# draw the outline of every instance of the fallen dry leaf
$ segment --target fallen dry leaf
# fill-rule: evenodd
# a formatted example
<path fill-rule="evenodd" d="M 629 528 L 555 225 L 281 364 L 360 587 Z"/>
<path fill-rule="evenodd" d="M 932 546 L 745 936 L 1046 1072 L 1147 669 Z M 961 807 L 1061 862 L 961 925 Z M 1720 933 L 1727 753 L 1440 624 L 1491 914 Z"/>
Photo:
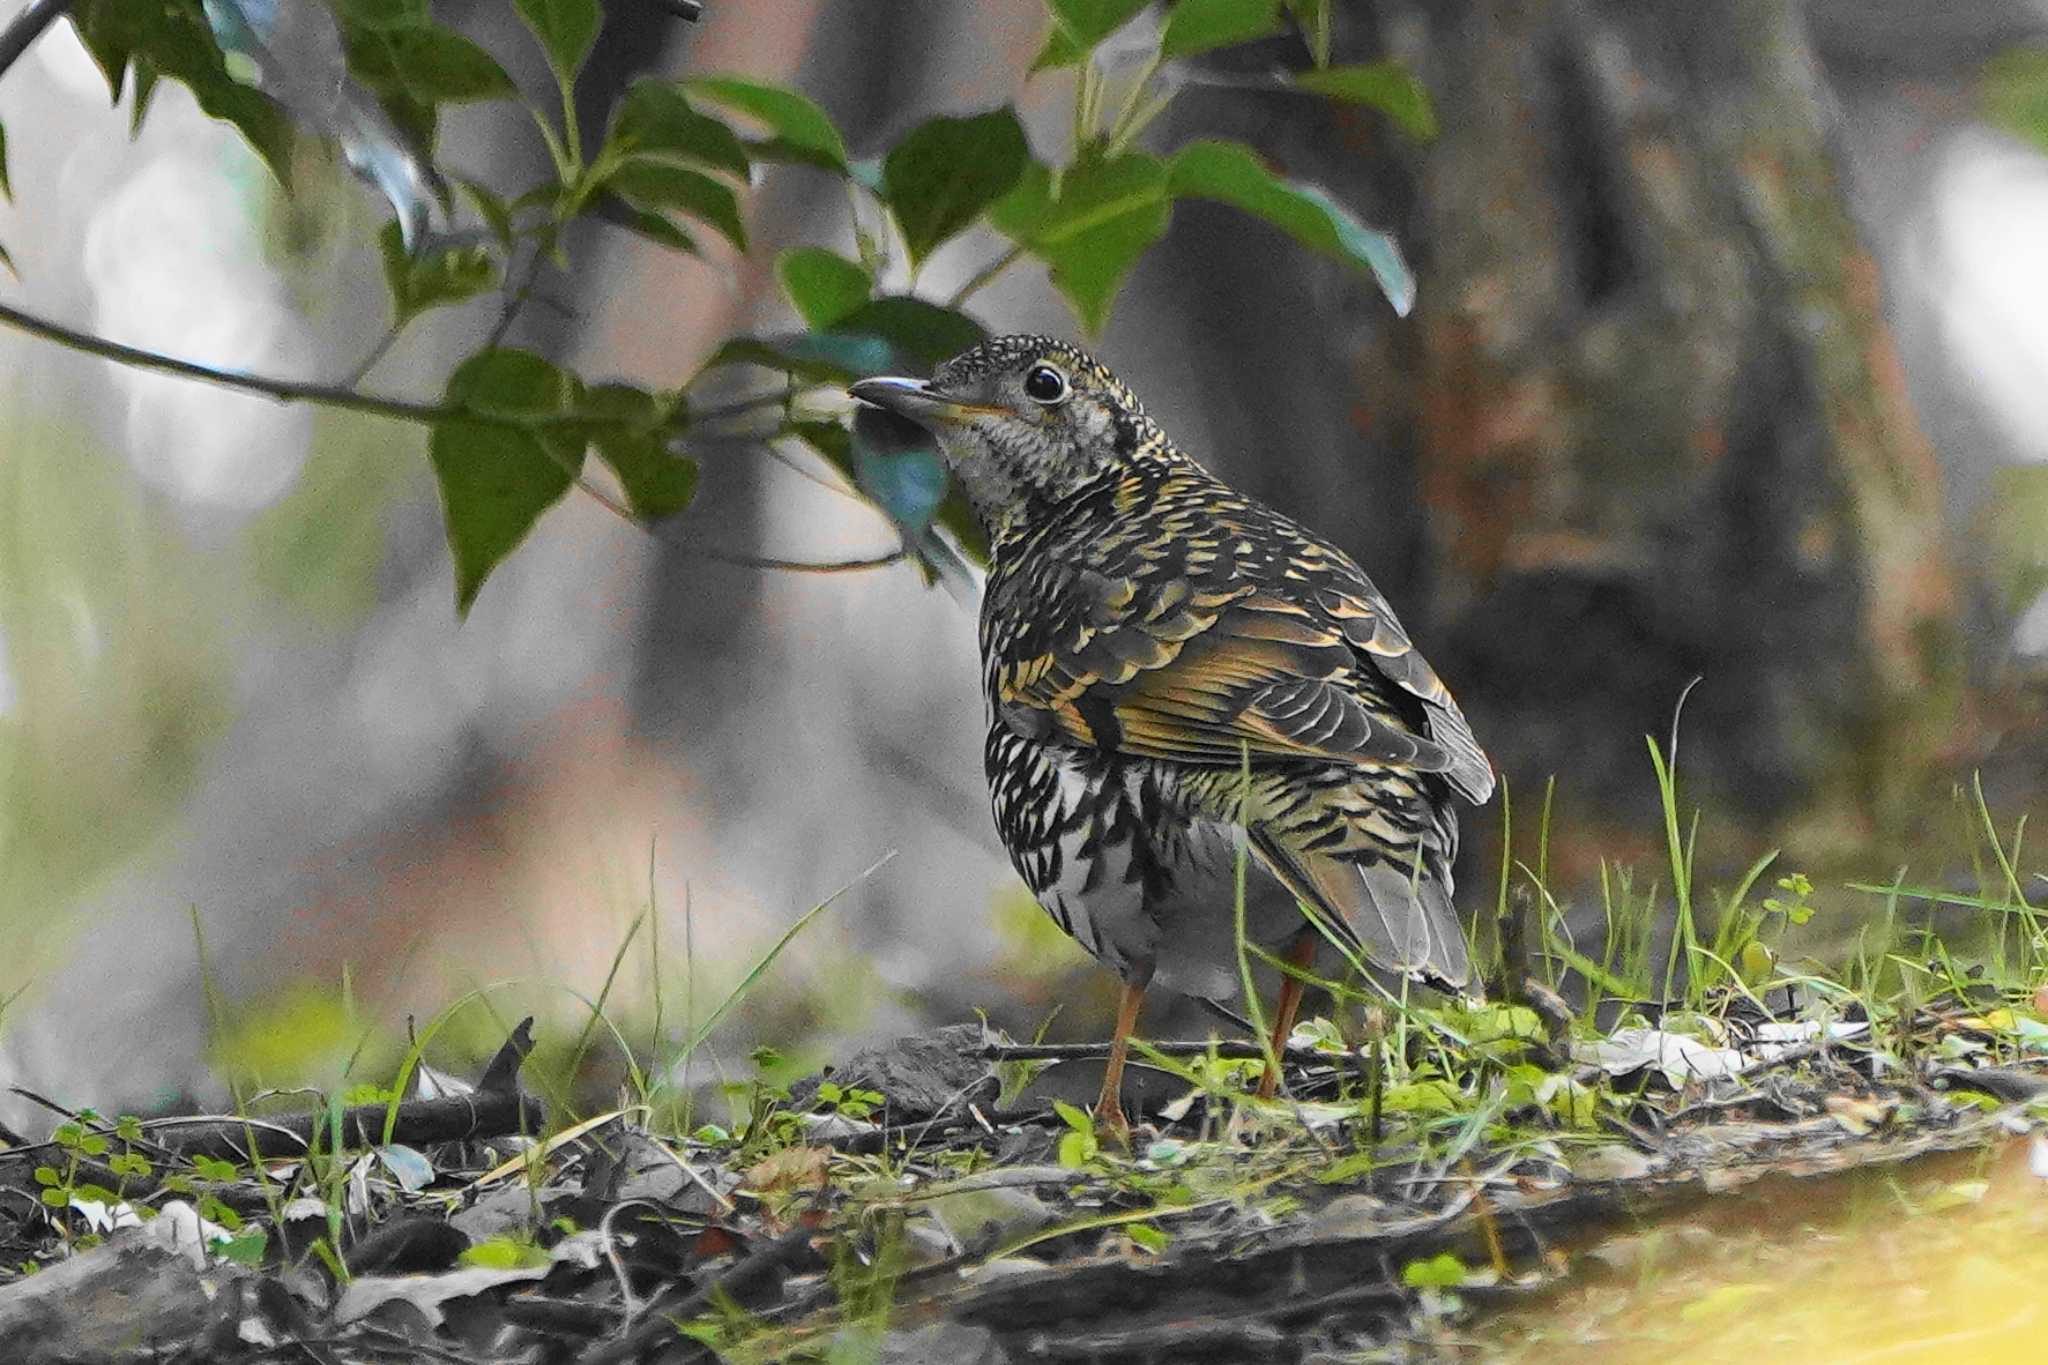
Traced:
<path fill-rule="evenodd" d="M 751 1192 L 763 1196 L 822 1187 L 826 1182 L 832 1150 L 818 1146 L 797 1146 L 784 1149 L 762 1159 L 747 1170 L 743 1186 Z"/>

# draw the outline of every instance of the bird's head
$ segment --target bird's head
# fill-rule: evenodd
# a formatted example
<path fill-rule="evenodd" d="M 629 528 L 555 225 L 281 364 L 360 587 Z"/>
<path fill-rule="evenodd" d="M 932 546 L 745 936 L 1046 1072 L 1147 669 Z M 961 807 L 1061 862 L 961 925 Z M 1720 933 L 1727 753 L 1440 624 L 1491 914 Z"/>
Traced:
<path fill-rule="evenodd" d="M 929 380 L 891 377 L 866 378 L 849 387 L 853 397 L 913 420 L 937 437 L 945 462 L 963 486 L 981 521 L 993 536 L 1125 463 L 1157 432 L 1134 395 L 1104 367 L 1074 346 L 1043 336 L 1010 336 L 993 339 L 942 364 Z"/>

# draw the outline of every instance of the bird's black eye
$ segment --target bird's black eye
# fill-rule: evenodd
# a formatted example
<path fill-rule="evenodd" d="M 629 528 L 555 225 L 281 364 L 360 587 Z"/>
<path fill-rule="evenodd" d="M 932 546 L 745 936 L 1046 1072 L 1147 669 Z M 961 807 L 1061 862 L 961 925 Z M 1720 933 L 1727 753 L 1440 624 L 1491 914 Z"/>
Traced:
<path fill-rule="evenodd" d="M 1036 402 L 1048 406 L 1058 405 L 1070 395 L 1068 381 L 1059 369 L 1047 364 L 1040 364 L 1032 367 L 1024 379 L 1024 393 Z"/>

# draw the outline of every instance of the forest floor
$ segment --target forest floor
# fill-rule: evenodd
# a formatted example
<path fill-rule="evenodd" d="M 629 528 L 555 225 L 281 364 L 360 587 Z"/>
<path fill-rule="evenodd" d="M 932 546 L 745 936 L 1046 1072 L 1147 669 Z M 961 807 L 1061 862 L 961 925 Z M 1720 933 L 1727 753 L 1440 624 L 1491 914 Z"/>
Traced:
<path fill-rule="evenodd" d="M 1797 1188 L 1951 1151 L 2001 1149 L 2026 1153 L 2024 1182 L 2048 1190 L 2048 997 L 1955 971 L 1936 948 L 1911 999 L 1874 1000 L 1811 977 L 1697 993 L 1685 1011 L 1632 1004 L 1580 1019 L 1536 987 L 1537 1004 L 1409 1006 L 1375 1012 L 1363 1041 L 1314 1020 L 1295 1032 L 1281 1100 L 1251 1099 L 1257 1048 L 1147 1045 L 1129 1101 L 1138 1125 L 1125 1146 L 1056 1095 L 1085 1092 L 1100 1049 L 1020 1046 L 977 1025 L 954 1026 L 867 1052 L 797 1086 L 753 1085 L 742 1124 L 668 1132 L 640 1102 L 571 1123 L 523 1093 L 524 1024 L 474 1086 L 416 1066 L 402 1097 L 364 1105 L 280 1100 L 278 1117 L 139 1121 L 72 1113 L 49 1141 L 0 1151 L 0 1337 L 11 1361 L 620 1362 L 1316 1361 L 1515 1358 L 1512 1336 L 1487 1331 L 1604 1274 L 1638 1274 L 1616 1249 L 1764 1190 L 1782 1208 Z M 1633 1359 L 1612 1319 L 1519 1334 L 1579 1358 Z M 1762 1285 L 1702 1286 L 1674 1314 L 1736 1312 Z M 1983 1198 L 1985 1182 L 1948 1181 L 1937 1203 Z"/>

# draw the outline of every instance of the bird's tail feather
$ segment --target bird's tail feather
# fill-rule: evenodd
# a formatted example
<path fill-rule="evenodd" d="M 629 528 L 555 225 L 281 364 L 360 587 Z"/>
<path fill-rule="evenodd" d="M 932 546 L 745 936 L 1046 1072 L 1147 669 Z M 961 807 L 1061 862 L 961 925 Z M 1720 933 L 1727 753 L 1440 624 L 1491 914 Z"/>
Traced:
<path fill-rule="evenodd" d="M 1424 978 L 1454 991 L 1471 992 L 1472 970 L 1464 933 L 1452 903 L 1452 886 L 1447 869 L 1437 874 L 1425 868 L 1404 869 L 1384 860 L 1365 861 L 1353 855 L 1317 853 L 1288 847 L 1270 836 L 1254 833 L 1254 846 L 1264 864 L 1300 899 L 1324 914 L 1339 932 L 1348 932 L 1371 963 L 1408 975 Z"/>

